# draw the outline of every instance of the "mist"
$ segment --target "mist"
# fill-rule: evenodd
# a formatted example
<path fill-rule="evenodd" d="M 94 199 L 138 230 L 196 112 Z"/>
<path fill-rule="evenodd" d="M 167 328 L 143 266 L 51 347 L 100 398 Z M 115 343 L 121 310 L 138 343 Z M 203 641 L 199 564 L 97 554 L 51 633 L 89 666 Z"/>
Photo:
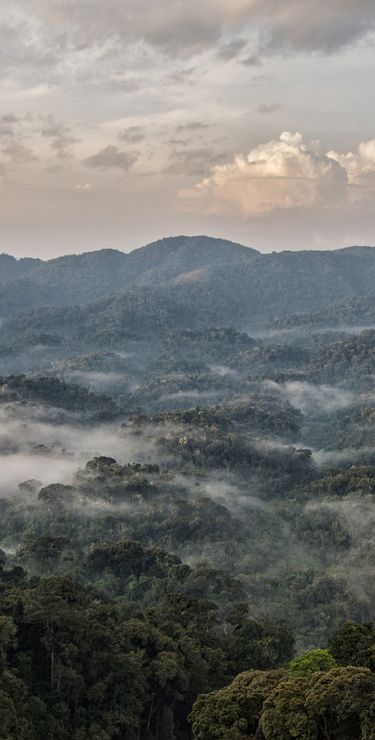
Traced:
<path fill-rule="evenodd" d="M 266 389 L 277 393 L 283 396 L 295 407 L 299 409 L 305 414 L 329 414 L 355 405 L 370 404 L 375 404 L 375 393 L 369 392 L 356 392 L 339 386 L 329 385 L 320 385 L 302 381 L 292 381 L 280 384 L 270 380 L 266 380 L 264 384 Z"/>
<path fill-rule="evenodd" d="M 121 464 L 146 458 L 158 454 L 153 449 L 154 428 L 145 429 L 141 440 L 132 431 L 119 423 L 91 425 L 61 422 L 61 410 L 42 407 L 15 407 L 0 408 L 0 459 L 1 471 L 0 494 L 5 497 L 15 491 L 20 483 L 27 479 L 34 478 L 40 480 L 43 486 L 54 482 L 71 483 L 75 471 L 96 456 L 114 457 Z"/>

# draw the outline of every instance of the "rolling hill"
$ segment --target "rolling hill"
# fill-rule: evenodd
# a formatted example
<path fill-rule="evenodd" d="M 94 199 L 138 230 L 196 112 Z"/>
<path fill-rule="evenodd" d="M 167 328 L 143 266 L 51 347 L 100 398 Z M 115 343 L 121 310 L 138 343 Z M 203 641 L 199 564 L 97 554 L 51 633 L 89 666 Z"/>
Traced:
<path fill-rule="evenodd" d="M 375 249 L 370 247 L 355 247 L 333 251 L 309 251 L 262 254 L 253 249 L 221 239 L 180 236 L 161 240 L 127 254 L 110 250 L 68 256 L 44 262 L 37 260 L 15 261 L 3 255 L 0 261 L 0 315 L 3 319 L 2 333 L 4 340 L 43 333 L 62 335 L 71 339 L 109 345 L 127 337 L 142 336 L 157 336 L 174 329 L 192 329 L 210 326 L 229 326 L 252 331 L 279 321 L 305 324 L 310 314 L 323 317 L 328 306 L 337 305 L 352 306 L 351 320 L 355 322 L 356 312 L 369 314 L 375 298 Z M 14 280 L 18 268 L 21 276 Z"/>

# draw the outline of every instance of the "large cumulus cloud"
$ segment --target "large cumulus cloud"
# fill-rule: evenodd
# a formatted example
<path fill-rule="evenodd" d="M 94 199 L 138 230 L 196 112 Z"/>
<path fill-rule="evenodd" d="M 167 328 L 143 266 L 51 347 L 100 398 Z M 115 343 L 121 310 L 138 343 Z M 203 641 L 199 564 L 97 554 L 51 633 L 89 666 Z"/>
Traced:
<path fill-rule="evenodd" d="M 350 199 L 353 201 L 361 200 L 371 194 L 375 187 L 375 139 L 371 139 L 360 143 L 357 150 L 346 153 L 341 153 L 334 151 L 328 152 L 328 156 L 338 162 L 342 168 L 346 170 L 350 187 Z"/>
<path fill-rule="evenodd" d="M 346 169 L 339 156 L 321 154 L 318 149 L 318 142 L 305 144 L 301 133 L 283 132 L 278 140 L 272 140 L 253 149 L 246 156 L 238 155 L 231 162 L 214 166 L 210 175 L 202 180 L 193 187 L 180 192 L 180 198 L 189 210 L 220 214 L 239 214 L 246 217 L 267 213 L 277 209 L 306 208 L 314 206 L 333 207 L 343 202 L 346 198 L 348 177 Z"/>

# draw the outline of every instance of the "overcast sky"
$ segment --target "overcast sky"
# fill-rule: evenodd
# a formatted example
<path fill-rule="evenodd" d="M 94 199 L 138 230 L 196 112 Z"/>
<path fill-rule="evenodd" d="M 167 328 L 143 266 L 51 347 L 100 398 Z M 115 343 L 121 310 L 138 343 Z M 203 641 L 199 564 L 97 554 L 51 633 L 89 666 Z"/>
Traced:
<path fill-rule="evenodd" d="M 110 247 L 127 251 L 164 235 L 204 233 L 228 238 L 265 250 L 342 247 L 351 244 L 375 244 L 375 55 L 375 0 L 2 0 L 0 7 L 1 106 L 0 111 L 0 250 L 17 255 L 53 256 L 58 254 Z"/>

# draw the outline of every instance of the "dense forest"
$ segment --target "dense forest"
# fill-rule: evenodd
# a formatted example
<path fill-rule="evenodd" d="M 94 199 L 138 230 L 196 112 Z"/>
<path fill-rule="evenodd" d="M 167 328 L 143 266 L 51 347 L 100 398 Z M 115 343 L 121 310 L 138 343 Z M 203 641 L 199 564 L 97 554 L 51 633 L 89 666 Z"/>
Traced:
<path fill-rule="evenodd" d="M 375 740 L 375 289 L 375 249 L 354 248 L 332 252 L 266 254 L 219 239 L 177 237 L 125 254 L 111 250 L 44 261 L 0 256 L 0 739 L 5 740 L 246 740 Z"/>

